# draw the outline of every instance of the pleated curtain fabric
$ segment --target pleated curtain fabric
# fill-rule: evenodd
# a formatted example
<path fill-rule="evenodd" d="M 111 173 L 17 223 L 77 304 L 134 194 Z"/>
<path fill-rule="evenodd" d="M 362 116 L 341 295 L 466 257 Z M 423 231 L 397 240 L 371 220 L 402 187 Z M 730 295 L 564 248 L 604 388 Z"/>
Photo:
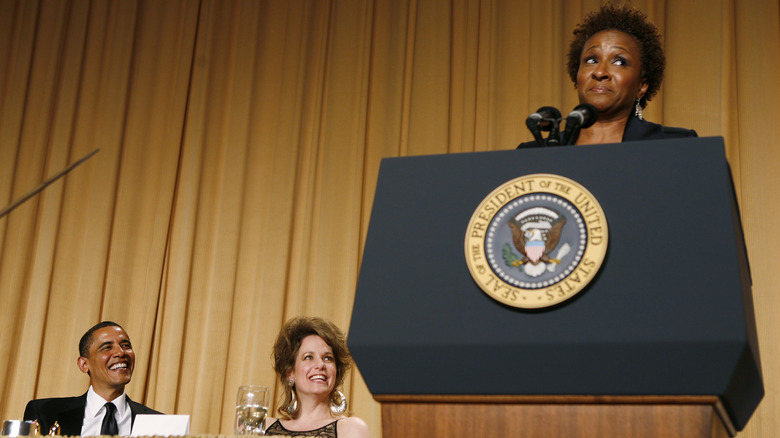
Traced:
<path fill-rule="evenodd" d="M 605 0 L 168 0 L 164 1 L 0 0 L 0 209 L 97 147 L 101 151 L 0 220 L 0 417 L 17 419 L 29 399 L 83 394 L 90 380 L 73 365 L 74 346 L 87 328 L 103 319 L 121 323 L 131 338 L 137 358 L 128 396 L 161 412 L 191 415 L 192 434 L 232 434 L 237 387 L 249 383 L 266 384 L 277 395 L 285 384 L 274 374 L 271 353 L 278 330 L 291 316 L 324 316 L 348 332 L 359 270 L 382 159 L 395 157 L 511 149 L 533 138 L 523 121 L 541 106 L 554 106 L 567 114 L 579 101 L 565 68 L 565 54 L 575 26 Z M 780 330 L 777 257 L 780 221 L 780 123 L 776 122 L 780 90 L 780 3 L 776 0 L 630 0 L 646 12 L 662 33 L 667 66 L 661 91 L 643 111 L 647 121 L 695 129 L 702 136 L 723 136 L 740 208 L 748 250 L 761 357 L 765 366 L 766 396 L 741 438 L 780 437 L 780 352 Z M 367 421 L 375 438 L 382 437 L 382 409 L 362 379 L 359 362 L 342 385 L 353 414 Z M 463 272 L 463 253 L 442 255 L 441 273 Z"/>

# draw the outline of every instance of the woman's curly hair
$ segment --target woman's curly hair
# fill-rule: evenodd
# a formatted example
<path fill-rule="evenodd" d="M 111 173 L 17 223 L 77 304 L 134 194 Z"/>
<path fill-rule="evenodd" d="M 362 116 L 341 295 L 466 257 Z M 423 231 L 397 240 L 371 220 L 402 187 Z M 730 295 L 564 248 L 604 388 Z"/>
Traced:
<path fill-rule="evenodd" d="M 636 40 L 641 51 L 641 68 L 640 77 L 645 80 L 648 85 L 646 93 L 640 100 L 640 104 L 643 109 L 659 90 L 662 82 L 665 66 L 665 58 L 660 34 L 654 24 L 649 21 L 644 13 L 628 5 L 620 6 L 608 4 L 600 9 L 587 15 L 582 23 L 577 26 L 573 32 L 574 37 L 570 44 L 567 56 L 567 67 L 570 78 L 576 84 L 583 49 L 587 40 L 596 33 L 607 30 L 617 30 L 632 36 Z"/>

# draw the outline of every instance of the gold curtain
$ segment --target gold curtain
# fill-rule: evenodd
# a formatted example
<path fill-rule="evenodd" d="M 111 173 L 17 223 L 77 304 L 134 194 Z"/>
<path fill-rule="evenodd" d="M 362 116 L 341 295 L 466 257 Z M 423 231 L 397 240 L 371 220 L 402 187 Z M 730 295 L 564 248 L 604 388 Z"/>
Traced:
<path fill-rule="evenodd" d="M 231 433 L 235 392 L 239 384 L 266 384 L 279 394 L 270 360 L 271 346 L 283 321 L 298 314 L 323 315 L 347 330 L 379 164 L 383 157 L 510 149 L 531 138 L 523 123 L 526 116 L 544 104 L 570 109 L 578 102 L 571 83 L 564 73 L 564 54 L 573 26 L 602 1 L 485 0 L 0 0 L 0 208 L 96 147 L 101 152 L 0 220 L 0 360 L 0 416 L 19 419 L 29 398 L 82 394 L 88 381 L 75 367 L 77 338 L 92 324 L 108 318 L 125 326 L 133 341 L 138 361 L 128 395 L 166 413 L 192 414 L 192 433 Z M 780 246 L 780 171 L 780 127 L 769 103 L 780 101 L 780 9 L 777 0 L 705 0 L 677 1 L 648 0 L 631 2 L 645 11 L 664 34 L 668 69 L 663 89 L 644 114 L 652 121 L 697 129 L 700 136 L 723 135 L 736 183 L 751 264 L 766 396 L 742 437 L 774 437 L 780 432 L 779 336 L 776 251 Z M 366 419 L 375 437 L 382 436 L 379 408 L 356 371 L 344 385 L 354 414 Z"/>

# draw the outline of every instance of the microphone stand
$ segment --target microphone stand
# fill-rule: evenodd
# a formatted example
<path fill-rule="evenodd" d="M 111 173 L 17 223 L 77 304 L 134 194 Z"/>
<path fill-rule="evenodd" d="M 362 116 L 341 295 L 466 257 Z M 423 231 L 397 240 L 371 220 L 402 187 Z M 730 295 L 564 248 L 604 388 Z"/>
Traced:
<path fill-rule="evenodd" d="M 96 149 L 80 159 L 46 180 L 21 197 L 16 200 L 6 207 L 0 210 L 0 218 L 6 215 L 30 198 L 32 197 L 60 178 L 85 161 L 90 158 L 100 150 Z"/>
<path fill-rule="evenodd" d="M 566 121 L 566 127 L 563 134 L 563 145 L 570 145 L 572 139 L 576 139 L 579 135 L 581 123 L 573 117 L 569 116 Z"/>
<path fill-rule="evenodd" d="M 546 146 L 545 141 L 542 136 L 540 126 L 542 119 L 539 115 L 535 113 L 530 116 L 526 119 L 526 126 L 531 132 L 533 136 L 536 143 L 540 146 Z"/>
<path fill-rule="evenodd" d="M 548 119 L 551 124 L 550 132 L 545 142 L 545 146 L 561 146 L 560 137 L 560 132 L 559 127 L 561 119 Z"/>

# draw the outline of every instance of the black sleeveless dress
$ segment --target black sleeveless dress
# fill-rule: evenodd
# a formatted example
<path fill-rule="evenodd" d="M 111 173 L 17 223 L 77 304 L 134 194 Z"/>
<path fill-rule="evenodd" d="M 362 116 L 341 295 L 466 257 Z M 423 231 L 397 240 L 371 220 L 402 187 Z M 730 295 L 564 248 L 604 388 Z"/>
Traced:
<path fill-rule="evenodd" d="M 273 424 L 266 429 L 265 435 L 290 436 L 295 437 L 306 437 L 329 438 L 337 438 L 337 430 L 336 425 L 338 420 L 332 422 L 320 428 L 309 431 L 291 431 L 284 428 L 278 419 Z"/>

